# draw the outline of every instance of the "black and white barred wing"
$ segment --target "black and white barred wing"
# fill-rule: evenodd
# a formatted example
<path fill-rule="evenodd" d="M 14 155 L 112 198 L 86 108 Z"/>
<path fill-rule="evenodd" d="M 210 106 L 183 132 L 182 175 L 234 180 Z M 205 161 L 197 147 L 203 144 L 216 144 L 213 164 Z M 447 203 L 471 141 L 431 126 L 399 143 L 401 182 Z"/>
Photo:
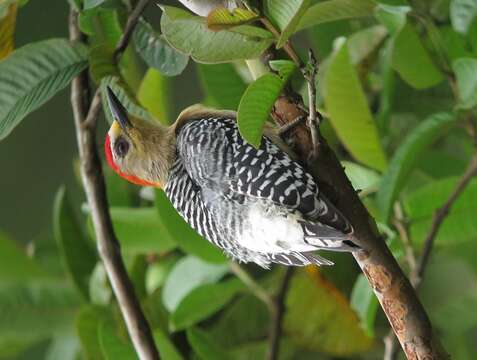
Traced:
<path fill-rule="evenodd" d="M 255 215 L 248 218 L 248 223 L 256 233 L 248 235 L 245 229 L 241 238 L 242 245 L 254 251 L 271 253 L 276 258 L 271 261 L 289 264 L 306 264 L 311 262 L 308 253 L 319 248 L 331 248 L 335 250 L 350 250 L 348 244 L 350 227 L 342 215 L 327 201 L 319 195 L 318 188 L 312 177 L 296 162 L 269 140 L 264 138 L 258 151 L 241 138 L 234 119 L 204 119 L 186 124 L 178 137 L 178 149 L 191 178 L 211 196 L 220 196 L 243 205 L 241 210 Z M 293 222 L 293 226 L 285 225 Z"/>
<path fill-rule="evenodd" d="M 318 186 L 312 176 L 297 162 L 266 137 L 264 137 L 258 150 L 249 144 L 235 130 L 233 134 L 234 138 L 232 144 L 233 152 L 233 168 L 237 169 L 232 187 L 235 192 L 258 198 L 268 199 L 274 203 L 300 212 L 303 216 L 304 229 L 312 235 L 318 230 L 322 236 L 329 238 L 343 238 L 343 234 L 350 234 L 351 226 L 341 213 L 323 196 L 319 192 Z"/>

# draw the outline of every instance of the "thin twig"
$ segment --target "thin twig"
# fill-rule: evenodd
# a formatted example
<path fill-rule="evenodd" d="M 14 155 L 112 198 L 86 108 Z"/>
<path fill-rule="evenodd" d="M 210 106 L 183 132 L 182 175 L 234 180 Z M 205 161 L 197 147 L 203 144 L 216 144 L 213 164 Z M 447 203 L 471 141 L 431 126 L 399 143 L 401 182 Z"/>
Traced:
<path fill-rule="evenodd" d="M 269 295 L 267 291 L 250 276 L 238 263 L 232 261 L 229 266 L 231 271 L 248 287 L 253 294 L 255 296 L 259 299 L 263 301 L 266 305 L 270 312 L 273 312 L 275 306 L 273 298 Z"/>
<path fill-rule="evenodd" d="M 269 336 L 269 341 L 268 350 L 266 358 L 268 360 L 275 360 L 279 358 L 280 341 L 282 333 L 282 328 L 283 318 L 285 310 L 285 298 L 294 269 L 293 267 L 287 267 L 285 274 L 282 281 L 278 292 L 274 299 L 274 304 L 273 311 L 271 314 L 271 320 Z"/>
<path fill-rule="evenodd" d="M 396 202 L 394 209 L 395 218 L 393 220 L 393 224 L 396 228 L 399 234 L 401 240 L 403 244 L 405 252 L 406 260 L 408 264 L 411 275 L 415 271 L 417 262 L 413 247 L 410 239 L 402 208 L 400 204 Z M 411 283 L 414 281 L 411 277 Z"/>
<path fill-rule="evenodd" d="M 136 6 L 133 10 L 128 19 L 126 25 L 123 35 L 118 43 L 114 53 L 114 59 L 116 63 L 118 63 L 120 55 L 125 51 L 128 45 L 133 32 L 141 15 L 145 9 L 149 2 L 149 0 L 140 0 Z"/>
<path fill-rule="evenodd" d="M 316 77 L 318 72 L 317 61 L 312 50 L 309 48 L 309 61 L 307 65 L 303 68 L 302 72 L 305 79 L 307 83 L 308 91 L 308 102 L 309 106 L 308 113 L 308 127 L 310 128 L 311 138 L 313 148 L 312 155 L 311 159 L 315 159 L 318 153 L 319 139 L 318 135 L 319 123 L 319 119 L 317 114 L 316 105 Z"/>
<path fill-rule="evenodd" d="M 105 185 L 101 164 L 97 150 L 95 138 L 96 124 L 101 102 L 97 91 L 89 110 L 84 94 L 87 85 L 85 79 L 88 73 L 84 72 L 73 80 L 71 90 L 71 99 L 80 158 L 81 162 L 81 172 L 83 185 L 91 211 L 97 242 L 98 251 L 103 262 L 110 282 L 117 300 L 133 344 L 138 355 L 141 360 L 155 360 L 160 358 L 155 345 L 149 325 L 141 309 L 139 301 L 135 295 L 133 284 L 130 280 L 121 256 L 120 246 L 115 234 L 110 217 Z M 71 7 L 69 23 L 71 41 L 81 41 L 77 23 L 78 19 L 78 12 Z"/>
<path fill-rule="evenodd" d="M 462 177 L 461 177 L 453 191 L 442 207 L 435 212 L 430 230 L 425 240 L 421 257 L 416 268 L 415 274 L 411 277 L 416 279 L 414 285 L 417 288 L 420 284 L 426 268 L 434 242 L 442 224 L 449 213 L 456 200 L 457 200 L 471 180 L 477 173 L 477 153 L 475 153 Z"/>

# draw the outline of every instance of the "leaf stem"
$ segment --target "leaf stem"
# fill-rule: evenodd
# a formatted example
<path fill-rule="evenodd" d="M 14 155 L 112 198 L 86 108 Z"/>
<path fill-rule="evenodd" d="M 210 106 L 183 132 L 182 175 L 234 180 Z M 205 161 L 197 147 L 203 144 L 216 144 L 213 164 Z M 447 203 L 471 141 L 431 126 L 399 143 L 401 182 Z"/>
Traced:
<path fill-rule="evenodd" d="M 271 312 L 275 311 L 273 309 L 275 305 L 273 300 L 266 290 L 251 277 L 240 265 L 233 261 L 231 261 L 229 266 L 231 271 L 246 285 L 257 298 L 263 301 L 270 311 Z"/>
<path fill-rule="evenodd" d="M 288 41 L 284 44 L 283 48 L 284 50 L 299 69 L 302 69 L 304 65 L 302 61 L 295 50 L 290 41 Z M 267 30 L 268 30 L 274 35 L 276 39 L 280 38 L 280 33 L 274 25 L 265 17 L 261 17 L 260 20 Z"/>

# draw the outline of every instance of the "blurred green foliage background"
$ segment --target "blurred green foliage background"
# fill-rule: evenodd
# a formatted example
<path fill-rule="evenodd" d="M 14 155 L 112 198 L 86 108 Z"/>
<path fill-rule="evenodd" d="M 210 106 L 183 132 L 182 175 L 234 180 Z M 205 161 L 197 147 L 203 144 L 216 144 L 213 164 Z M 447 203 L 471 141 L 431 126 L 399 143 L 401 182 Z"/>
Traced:
<path fill-rule="evenodd" d="M 407 273 L 412 274 L 436 210 L 445 203 L 475 152 L 477 89 L 477 0 L 370 0 L 290 1 L 266 0 L 264 13 L 281 32 L 279 40 L 250 20 L 247 28 L 231 28 L 228 12 L 210 16 L 208 22 L 176 7 L 149 6 L 118 66 L 112 60 L 112 52 L 135 1 L 108 0 L 40 1 L 0 0 L 0 35 L 6 34 L 6 13 L 19 3 L 13 54 L 0 36 L 0 65 L 0 359 L 132 359 L 136 357 L 95 250 L 94 234 L 78 175 L 76 143 L 68 89 L 58 85 L 60 77 L 68 80 L 88 65 L 92 87 L 111 85 L 131 112 L 170 124 L 182 108 L 199 101 L 220 108 L 239 109 L 239 123 L 244 137 L 252 143 L 258 139 L 272 103 L 289 78 L 294 89 L 306 98 L 306 88 L 302 77 L 289 61 L 271 64 L 278 73 L 254 83 L 250 72 L 258 65 L 243 59 L 259 56 L 268 45 L 291 38 L 303 60 L 310 45 L 320 59 L 317 102 L 326 118 L 321 129 L 336 151 L 396 258 Z M 126 183 L 105 167 L 112 216 L 131 278 L 154 331 L 155 340 L 164 359 L 263 359 L 266 352 L 270 317 L 266 306 L 231 272 L 228 259 L 184 224 L 161 191 L 145 191 Z M 349 254 L 325 254 L 337 264 L 333 267 L 296 270 L 285 300 L 286 309 L 280 359 L 381 359 L 388 325 L 366 281 Z M 477 352 L 477 221 L 477 182 L 473 179 L 455 204 L 439 232 L 419 294 L 445 346 L 455 359 L 474 359 Z M 57 51 L 57 61 L 67 65 L 56 64 L 43 93 L 34 93 L 34 99 L 48 102 L 41 107 L 25 104 L 25 113 L 16 112 L 21 106 L 9 103 L 8 91 L 22 100 L 21 87 L 33 88 L 36 57 L 51 64 L 47 51 Z M 276 265 L 270 272 L 248 264 L 244 268 L 270 295 L 277 291 L 285 269 Z M 42 42 L 51 38 L 68 38 L 67 26 L 70 3 L 80 12 L 80 28 L 88 37 L 88 48 L 62 41 Z M 110 120 L 107 111 L 98 128 L 98 144 L 101 149 Z M 25 78 L 11 76 L 20 64 L 25 64 Z M 280 60 L 288 59 L 284 52 L 278 52 Z M 178 1 L 166 2 L 179 8 Z M 213 33 L 207 26 L 221 29 Z"/>

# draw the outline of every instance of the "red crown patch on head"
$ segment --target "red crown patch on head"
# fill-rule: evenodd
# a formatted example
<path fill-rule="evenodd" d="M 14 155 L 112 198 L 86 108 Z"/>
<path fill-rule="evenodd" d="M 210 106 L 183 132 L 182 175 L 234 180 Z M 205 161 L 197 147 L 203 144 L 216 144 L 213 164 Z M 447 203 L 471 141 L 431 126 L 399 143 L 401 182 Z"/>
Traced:
<path fill-rule="evenodd" d="M 104 147 L 106 159 L 109 166 L 119 175 L 123 178 L 132 183 L 137 185 L 146 186 L 159 186 L 159 185 L 139 178 L 133 175 L 129 175 L 122 172 L 114 161 L 113 155 L 111 149 L 111 143 L 110 138 L 108 133 L 105 139 Z"/>

